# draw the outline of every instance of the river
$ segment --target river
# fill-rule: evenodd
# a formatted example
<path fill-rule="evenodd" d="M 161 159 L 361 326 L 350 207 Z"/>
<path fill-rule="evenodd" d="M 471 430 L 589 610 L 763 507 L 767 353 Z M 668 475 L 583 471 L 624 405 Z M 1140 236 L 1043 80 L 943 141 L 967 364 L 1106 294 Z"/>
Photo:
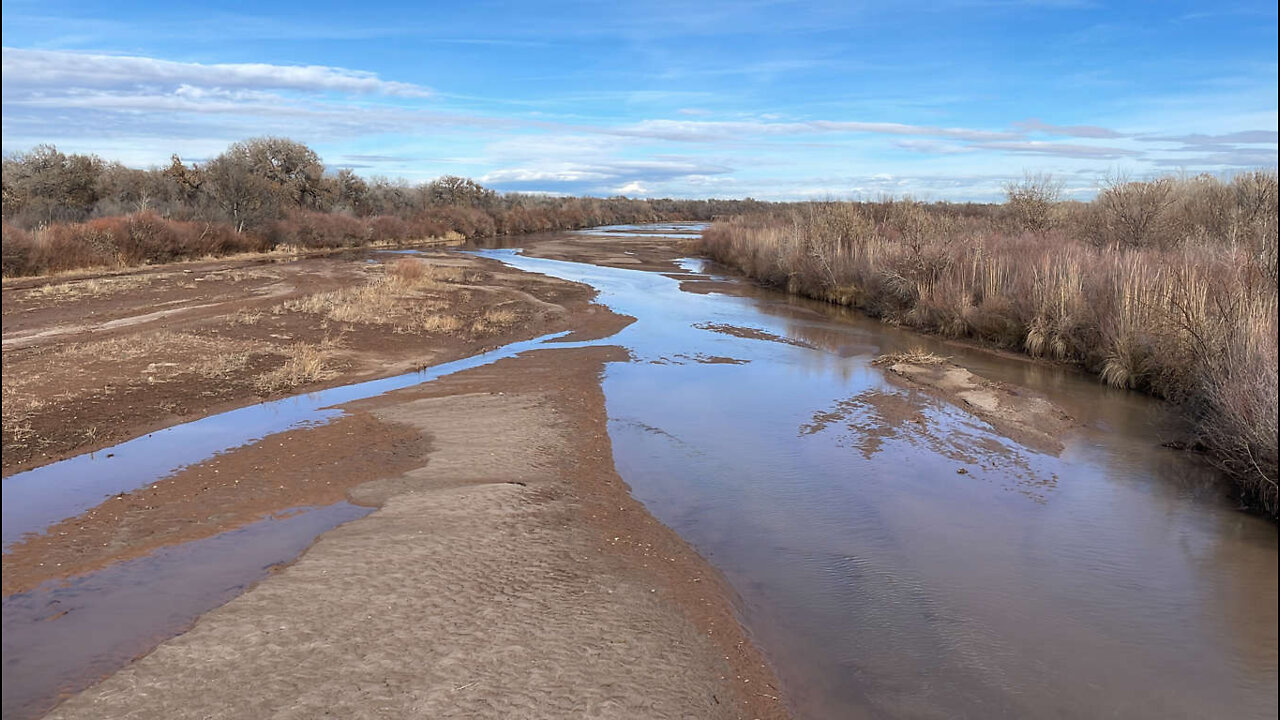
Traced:
<path fill-rule="evenodd" d="M 1168 406 L 1145 396 L 1111 389 L 1074 371 L 951 346 L 852 313 L 730 281 L 710 294 L 683 291 L 681 284 L 705 276 L 702 262 L 686 261 L 687 277 L 559 262 L 497 249 L 486 253 L 518 268 L 587 283 L 601 292 L 598 301 L 638 321 L 606 341 L 629 349 L 633 360 L 609 366 L 603 381 L 617 470 L 647 507 L 722 570 L 740 595 L 744 623 L 771 659 L 794 709 L 803 717 L 1119 717 L 1134 718 L 1275 717 L 1277 709 L 1277 532 L 1274 524 L 1232 508 L 1210 468 L 1159 443 L 1178 432 Z M 1019 447 L 970 414 L 892 383 L 871 361 L 876 355 L 920 344 L 978 373 L 1044 394 L 1082 422 L 1058 457 Z M 926 422 L 893 423 L 873 400 L 885 394 L 905 399 Z"/>

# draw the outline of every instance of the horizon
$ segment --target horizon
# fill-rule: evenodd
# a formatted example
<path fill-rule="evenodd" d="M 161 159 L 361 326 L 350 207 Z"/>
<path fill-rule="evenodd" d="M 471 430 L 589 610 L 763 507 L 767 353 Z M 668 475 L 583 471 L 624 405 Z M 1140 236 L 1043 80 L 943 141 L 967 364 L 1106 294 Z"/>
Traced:
<path fill-rule="evenodd" d="M 7 155 L 47 143 L 69 153 L 90 153 L 134 167 L 162 166 L 174 152 L 188 162 L 211 159 L 236 140 L 267 135 L 285 136 L 312 146 L 330 168 L 421 183 L 445 175 L 465 176 L 501 192 L 633 197 L 875 200 L 881 194 L 947 202 L 999 201 L 1003 185 L 1031 173 L 1051 173 L 1065 184 L 1065 198 L 1088 199 L 1104 177 L 1184 173 L 1224 175 L 1277 165 L 1276 16 L 1275 4 L 1239 3 L 1204 12 L 1190 3 L 1102 7 L 1072 0 L 1013 2 L 966 0 L 895 10 L 837 5 L 802 8 L 785 2 L 703 4 L 696 7 L 559 3 L 511 9 L 488 3 L 455 8 L 274 6 L 267 15 L 229 9 L 212 14 L 131 1 L 100 12 L 83 3 L 22 2 L 3 3 L 3 150 Z"/>

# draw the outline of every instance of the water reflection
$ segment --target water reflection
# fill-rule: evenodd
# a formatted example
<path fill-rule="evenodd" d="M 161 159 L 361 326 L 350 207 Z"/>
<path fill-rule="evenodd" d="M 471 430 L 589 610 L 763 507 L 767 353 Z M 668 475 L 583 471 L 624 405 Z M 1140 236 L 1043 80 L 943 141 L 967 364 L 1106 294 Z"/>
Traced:
<path fill-rule="evenodd" d="M 994 356 L 881 325 L 854 313 L 751 288 L 700 295 L 679 291 L 688 278 L 530 258 L 501 249 L 485 253 L 523 269 L 588 283 L 600 290 L 600 301 L 639 320 L 606 342 L 625 346 L 640 362 L 609 365 L 604 382 L 615 462 L 639 499 L 723 569 L 743 598 L 746 622 L 775 662 L 795 707 L 803 716 L 1012 717 L 1273 717 L 1277 711 L 1277 538 L 1274 524 L 1234 511 L 1211 472 L 1192 457 L 1158 447 L 1178 426 L 1158 401 L 1110 389 L 1068 369 Z M 855 416 L 806 434 L 816 415 L 871 393 L 904 393 L 868 363 L 874 355 L 923 344 L 990 378 L 1028 387 L 1051 398 L 1082 422 L 1058 458 L 1013 446 L 981 422 L 949 406 L 922 406 L 923 432 L 908 423 L 864 453 L 871 424 Z M 648 362 L 682 355 L 733 357 L 745 364 Z M 800 341 L 812 348 L 758 338 L 764 333 Z M 713 332 L 712 327 L 741 327 L 741 333 Z"/>
<path fill-rule="evenodd" d="M 252 405 L 164 429 L 114 446 L 6 477 L 2 481 L 3 542 L 6 551 L 25 534 L 40 532 L 50 525 L 94 507 L 113 494 L 134 490 L 221 452 L 247 445 L 268 435 L 292 429 L 325 424 L 344 412 L 335 406 L 422 383 L 518 354 L 568 334 L 563 332 L 509 344 L 481 354 L 392 377 L 353 384 Z"/>
<path fill-rule="evenodd" d="M 191 625 L 203 613 L 220 606 L 266 576 L 273 565 L 293 559 L 321 533 L 373 510 L 343 502 L 327 507 L 297 509 L 215 536 L 161 549 L 145 557 L 120 563 L 61 584 L 53 581 L 33 591 L 9 596 L 3 600 L 3 717 L 39 717 L 61 698 L 111 673 Z"/>

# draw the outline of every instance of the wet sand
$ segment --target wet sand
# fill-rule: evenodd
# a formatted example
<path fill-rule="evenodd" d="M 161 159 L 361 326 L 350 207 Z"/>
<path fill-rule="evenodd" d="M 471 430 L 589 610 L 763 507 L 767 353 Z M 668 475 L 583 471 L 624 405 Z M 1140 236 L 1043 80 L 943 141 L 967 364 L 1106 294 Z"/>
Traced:
<path fill-rule="evenodd" d="M 708 565 L 633 499 L 613 469 L 598 376 L 611 348 L 540 351 L 358 404 L 357 411 L 420 430 L 435 447 L 426 465 L 393 478 L 355 487 L 353 500 L 381 505 L 375 513 L 324 534 L 298 561 L 238 598 L 202 617 L 191 630 L 57 708 L 49 717 L 244 717 L 264 715 L 366 717 L 783 717 L 771 675 L 736 623 L 724 584 Z"/>

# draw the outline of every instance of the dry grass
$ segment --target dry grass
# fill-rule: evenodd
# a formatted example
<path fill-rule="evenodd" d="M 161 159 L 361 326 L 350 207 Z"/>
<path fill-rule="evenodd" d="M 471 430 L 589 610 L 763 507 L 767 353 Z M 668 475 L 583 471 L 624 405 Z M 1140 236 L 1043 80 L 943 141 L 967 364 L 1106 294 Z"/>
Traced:
<path fill-rule="evenodd" d="M 389 327 L 400 333 L 455 333 L 467 324 L 454 314 L 440 312 L 465 299 L 455 286 L 474 279 L 474 275 L 459 267 L 433 265 L 413 258 L 400 258 L 389 266 L 383 274 L 374 277 L 361 286 L 316 294 L 286 302 L 278 306 L 279 310 L 316 314 L 334 322 Z M 498 326 L 502 318 L 496 317 L 482 324 L 485 328 Z"/>
<path fill-rule="evenodd" d="M 264 313 L 258 310 L 238 309 L 231 319 L 231 323 L 236 325 L 251 326 L 257 325 L 263 317 Z"/>
<path fill-rule="evenodd" d="M 1092 204 L 1064 204 L 1032 211 L 1015 207 L 1020 223 L 1012 229 L 998 217 L 977 217 L 908 201 L 867 204 L 810 202 L 770 216 L 739 217 L 715 223 L 703 238 L 703 252 L 752 276 L 795 293 L 857 307 L 888 322 L 953 337 L 963 337 L 1083 366 L 1113 386 L 1140 389 L 1181 403 L 1213 457 L 1238 483 L 1245 499 L 1274 515 L 1277 511 L 1277 242 L 1275 173 L 1248 173 L 1228 183 L 1204 177 L 1114 184 Z"/>
<path fill-rule="evenodd" d="M 306 343 L 296 343 L 285 349 L 284 362 L 278 367 L 257 377 L 254 382 L 255 388 L 260 394 L 267 395 L 288 391 L 300 386 L 328 379 L 336 375 L 336 371 L 331 367 L 332 343 L 328 340 L 318 345 Z"/>
<path fill-rule="evenodd" d="M 476 335 L 492 334 L 504 331 L 514 325 L 521 317 L 517 312 L 508 308 L 499 307 L 486 310 L 483 314 L 472 322 L 471 331 Z"/>
<path fill-rule="evenodd" d="M 119 293 L 135 291 L 149 286 L 156 281 L 157 277 L 153 275 L 123 275 L 119 276 L 95 278 L 45 284 L 35 288 L 26 293 L 26 298 L 35 299 L 48 303 L 66 302 L 107 296 Z"/>
<path fill-rule="evenodd" d="M 252 356 L 250 352 L 229 352 L 216 354 L 198 362 L 192 369 L 197 374 L 203 378 L 213 380 L 229 380 L 243 376 L 249 366 Z"/>
<path fill-rule="evenodd" d="M 897 364 L 928 365 L 940 365 L 948 362 L 951 358 L 937 355 L 922 348 L 916 347 L 904 352 L 882 354 L 871 362 L 878 366 L 889 366 Z"/>
<path fill-rule="evenodd" d="M 32 413 L 43 408 L 46 403 L 41 397 L 29 392 L 11 377 L 6 376 L 0 384 L 2 391 L 2 401 L 1 399 L 3 431 L 5 435 L 5 446 L 24 447 L 35 436 L 30 422 Z"/>

